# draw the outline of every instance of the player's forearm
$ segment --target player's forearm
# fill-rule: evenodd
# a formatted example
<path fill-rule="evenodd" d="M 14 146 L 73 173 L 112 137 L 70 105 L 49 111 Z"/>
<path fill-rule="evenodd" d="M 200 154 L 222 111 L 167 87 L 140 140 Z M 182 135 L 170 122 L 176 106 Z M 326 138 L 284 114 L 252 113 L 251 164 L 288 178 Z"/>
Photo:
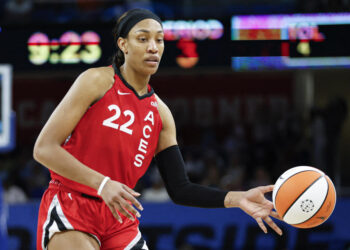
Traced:
<path fill-rule="evenodd" d="M 224 201 L 227 192 L 222 190 L 205 186 L 192 183 L 188 181 L 189 182 L 182 184 L 184 185 L 168 184 L 166 185 L 169 195 L 175 203 L 181 205 L 198 207 L 205 208 L 224 208 Z"/>
<path fill-rule="evenodd" d="M 97 190 L 104 177 L 103 175 L 92 169 L 83 164 L 79 161 L 73 156 L 59 145 L 48 145 L 42 146 L 36 145 L 34 149 L 34 158 L 39 162 L 51 170 L 64 177 L 77 182 L 88 186 L 96 190 Z"/>
<path fill-rule="evenodd" d="M 169 195 L 175 203 L 183 205 L 200 207 L 207 208 L 220 208 L 224 207 L 224 200 L 228 192 L 196 184 L 190 182 L 185 171 L 185 164 L 181 155 L 181 153 L 177 145 L 174 145 L 157 154 L 156 158 L 158 167 Z"/>

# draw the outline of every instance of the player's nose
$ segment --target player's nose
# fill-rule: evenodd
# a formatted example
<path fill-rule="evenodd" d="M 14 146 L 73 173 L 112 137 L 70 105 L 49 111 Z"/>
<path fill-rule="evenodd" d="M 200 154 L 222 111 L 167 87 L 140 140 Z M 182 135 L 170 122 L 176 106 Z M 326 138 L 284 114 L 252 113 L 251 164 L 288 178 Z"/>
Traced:
<path fill-rule="evenodd" d="M 153 39 L 151 39 L 148 45 L 147 50 L 148 52 L 153 53 L 157 53 L 159 50 L 155 40 Z"/>

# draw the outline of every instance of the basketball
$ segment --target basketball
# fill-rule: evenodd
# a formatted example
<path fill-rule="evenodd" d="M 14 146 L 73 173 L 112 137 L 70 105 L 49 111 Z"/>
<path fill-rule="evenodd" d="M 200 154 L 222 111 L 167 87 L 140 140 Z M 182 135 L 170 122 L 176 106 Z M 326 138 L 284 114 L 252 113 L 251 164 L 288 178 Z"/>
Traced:
<path fill-rule="evenodd" d="M 336 190 L 330 178 L 323 172 L 317 168 L 306 166 L 298 166 L 288 170 L 281 175 L 276 182 L 274 187 L 272 197 L 274 206 L 278 214 L 283 220 L 285 222 L 297 228 L 310 228 L 318 226 L 327 220 L 333 212 L 336 201 Z"/>

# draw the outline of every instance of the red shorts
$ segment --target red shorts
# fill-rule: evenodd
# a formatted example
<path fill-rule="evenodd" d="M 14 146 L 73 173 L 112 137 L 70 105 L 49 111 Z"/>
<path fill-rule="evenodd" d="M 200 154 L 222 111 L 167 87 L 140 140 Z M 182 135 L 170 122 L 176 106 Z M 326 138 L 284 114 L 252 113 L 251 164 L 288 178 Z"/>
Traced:
<path fill-rule="evenodd" d="M 102 250 L 113 249 L 113 250 L 120 249 L 148 249 L 147 245 L 142 237 L 138 227 L 139 222 L 136 217 L 134 222 L 119 213 L 123 221 L 121 225 L 113 216 L 107 205 L 100 198 L 96 197 L 87 196 L 66 187 L 57 181 L 52 180 L 48 188 L 44 194 L 40 205 L 38 221 L 37 236 L 37 250 L 47 249 L 48 242 L 55 233 L 67 230 L 75 230 L 87 233 L 97 240 Z"/>

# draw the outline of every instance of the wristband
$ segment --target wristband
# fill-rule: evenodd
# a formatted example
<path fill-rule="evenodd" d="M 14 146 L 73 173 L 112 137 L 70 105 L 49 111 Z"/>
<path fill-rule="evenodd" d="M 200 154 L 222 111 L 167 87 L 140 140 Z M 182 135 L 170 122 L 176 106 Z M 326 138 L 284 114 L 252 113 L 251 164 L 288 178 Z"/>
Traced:
<path fill-rule="evenodd" d="M 97 195 L 98 194 L 100 196 L 103 189 L 108 180 L 110 180 L 110 177 L 106 176 L 106 178 L 105 176 L 101 183 L 98 189 Z"/>

